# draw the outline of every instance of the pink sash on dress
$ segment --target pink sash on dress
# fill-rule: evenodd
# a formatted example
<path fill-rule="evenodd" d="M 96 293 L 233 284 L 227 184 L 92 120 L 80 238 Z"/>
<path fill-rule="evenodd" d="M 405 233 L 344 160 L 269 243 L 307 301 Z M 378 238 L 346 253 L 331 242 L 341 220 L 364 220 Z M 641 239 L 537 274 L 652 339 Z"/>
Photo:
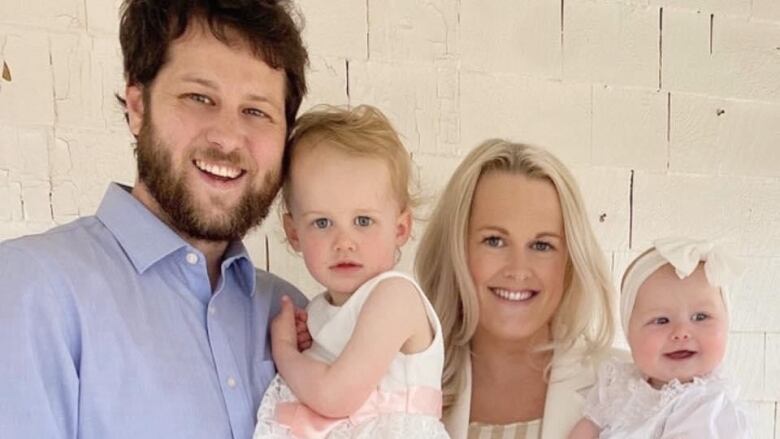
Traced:
<path fill-rule="evenodd" d="M 441 419 L 442 409 L 442 394 L 440 390 L 431 387 L 419 386 L 393 392 L 384 392 L 376 391 L 371 393 L 365 403 L 352 415 L 342 418 L 328 418 L 317 413 L 302 403 L 296 402 L 279 403 L 276 408 L 275 415 L 276 422 L 289 428 L 294 436 L 298 438 L 324 438 L 336 427 L 346 422 L 359 424 L 381 414 L 398 413 L 406 413 L 432 416 L 437 419 Z"/>

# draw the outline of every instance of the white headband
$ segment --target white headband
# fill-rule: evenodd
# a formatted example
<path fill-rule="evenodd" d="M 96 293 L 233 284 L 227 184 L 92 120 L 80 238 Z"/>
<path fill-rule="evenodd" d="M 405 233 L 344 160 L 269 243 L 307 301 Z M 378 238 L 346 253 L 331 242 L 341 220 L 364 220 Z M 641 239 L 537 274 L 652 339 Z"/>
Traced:
<path fill-rule="evenodd" d="M 727 294 L 724 288 L 739 277 L 743 269 L 741 263 L 712 242 L 682 238 L 666 238 L 655 241 L 651 250 L 637 259 L 628 270 L 625 275 L 621 292 L 621 321 L 624 332 L 627 336 L 630 317 L 633 310 L 639 288 L 650 275 L 667 263 L 671 265 L 680 279 L 684 279 L 692 274 L 700 262 L 704 262 L 704 270 L 707 281 L 713 286 L 720 287 L 724 303 L 728 309 Z"/>

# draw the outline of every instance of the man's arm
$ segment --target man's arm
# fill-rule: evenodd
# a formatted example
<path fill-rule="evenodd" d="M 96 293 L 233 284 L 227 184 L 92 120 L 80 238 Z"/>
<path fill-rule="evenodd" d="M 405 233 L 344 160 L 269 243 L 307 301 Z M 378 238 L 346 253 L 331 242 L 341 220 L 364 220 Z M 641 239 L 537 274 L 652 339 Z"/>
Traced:
<path fill-rule="evenodd" d="M 78 425 L 79 378 L 78 373 L 78 354 L 81 348 L 75 323 L 77 315 L 71 296 L 64 286 L 56 287 L 52 284 L 51 267 L 45 267 L 25 252 L 6 243 L 0 245 L 0 356 L 0 437 L 17 438 L 76 438 Z"/>

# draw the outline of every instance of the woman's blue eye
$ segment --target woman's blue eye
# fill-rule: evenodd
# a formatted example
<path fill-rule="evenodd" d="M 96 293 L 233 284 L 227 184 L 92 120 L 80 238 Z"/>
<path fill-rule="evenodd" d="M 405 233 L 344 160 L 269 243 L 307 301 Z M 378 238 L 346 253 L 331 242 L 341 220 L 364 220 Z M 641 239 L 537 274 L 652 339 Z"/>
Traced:
<path fill-rule="evenodd" d="M 370 217 L 366 216 L 357 216 L 354 221 L 354 224 L 361 227 L 366 227 L 372 224 L 374 222 L 373 221 Z"/>
<path fill-rule="evenodd" d="M 669 323 L 669 319 L 665 317 L 659 317 L 652 320 L 652 323 L 655 324 L 661 325 Z"/>
<path fill-rule="evenodd" d="M 505 244 L 503 238 L 496 236 L 487 236 L 489 237 L 485 237 L 482 241 L 483 243 L 490 247 L 496 247 L 494 248 L 503 247 Z"/>
<path fill-rule="evenodd" d="M 534 241 L 531 246 L 534 250 L 543 251 L 548 251 L 554 249 L 554 248 L 550 243 L 543 241 Z"/>
<path fill-rule="evenodd" d="M 318 218 L 313 221 L 313 224 L 316 228 L 320 229 L 324 229 L 328 227 L 331 223 L 330 219 L 324 218 Z"/>
<path fill-rule="evenodd" d="M 703 321 L 709 318 L 709 314 L 708 316 L 706 313 L 698 312 L 700 313 L 696 313 L 692 316 L 692 320 L 695 321 Z"/>

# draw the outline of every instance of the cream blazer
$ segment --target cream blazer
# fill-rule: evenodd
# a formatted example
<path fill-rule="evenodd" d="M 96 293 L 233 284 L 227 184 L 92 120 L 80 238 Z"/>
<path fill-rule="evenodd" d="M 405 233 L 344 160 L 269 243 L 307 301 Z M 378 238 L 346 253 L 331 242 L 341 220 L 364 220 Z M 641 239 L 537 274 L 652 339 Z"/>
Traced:
<path fill-rule="evenodd" d="M 595 382 L 595 368 L 600 362 L 609 357 L 631 358 L 626 351 L 614 350 L 600 357 L 589 359 L 582 359 L 582 345 L 578 345 L 564 353 L 556 351 L 553 355 L 553 365 L 545 403 L 541 435 L 541 439 L 566 439 L 570 431 L 581 417 L 585 398 L 589 389 Z M 467 439 L 471 399 L 471 362 L 469 357 L 464 365 L 466 371 L 462 389 L 455 403 L 443 419 L 445 426 L 452 439 Z"/>

